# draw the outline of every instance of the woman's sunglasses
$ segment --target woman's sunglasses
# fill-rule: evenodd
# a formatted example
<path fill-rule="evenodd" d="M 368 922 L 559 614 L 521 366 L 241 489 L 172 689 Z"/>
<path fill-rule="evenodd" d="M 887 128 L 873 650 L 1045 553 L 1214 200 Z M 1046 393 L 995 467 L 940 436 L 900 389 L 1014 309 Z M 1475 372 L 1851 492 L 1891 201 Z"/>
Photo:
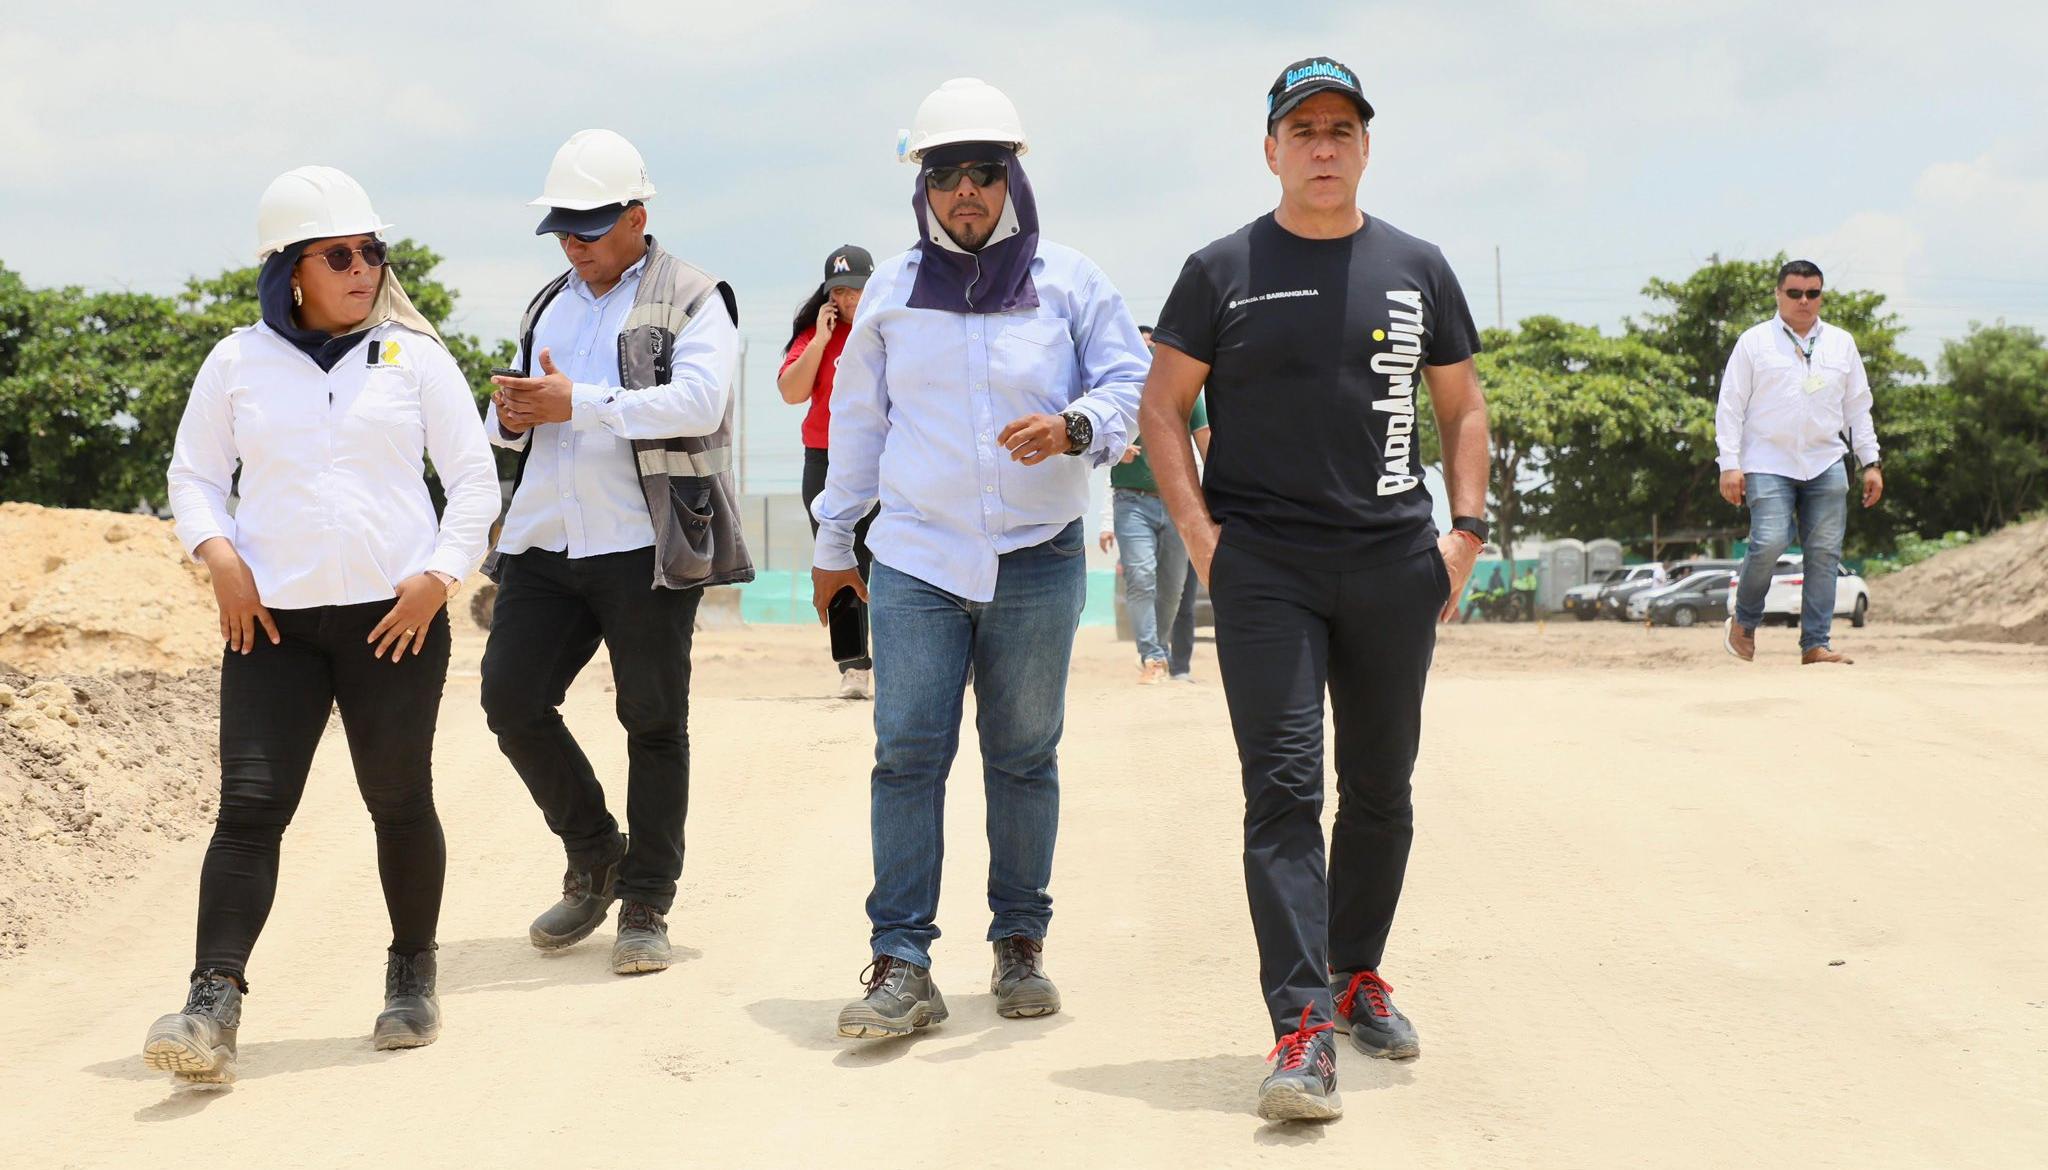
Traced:
<path fill-rule="evenodd" d="M 301 260 L 317 258 L 324 259 L 330 269 L 336 272 L 347 272 L 353 267 L 355 255 L 360 254 L 365 265 L 372 269 L 382 267 L 387 261 L 388 245 L 380 240 L 373 240 L 358 248 L 338 244 L 329 248 L 303 254 Z"/>
<path fill-rule="evenodd" d="M 1781 293 L 1794 301 L 1804 299 L 1819 301 L 1824 295 L 1824 290 L 1820 289 L 1803 290 L 1799 289 L 1783 289 Z"/>
<path fill-rule="evenodd" d="M 958 187 L 963 177 L 967 178 L 978 188 L 986 188 L 1006 178 L 1007 168 L 1003 163 L 985 162 L 968 164 L 961 166 L 933 166 L 926 171 L 926 184 L 933 189 L 950 192 Z"/>

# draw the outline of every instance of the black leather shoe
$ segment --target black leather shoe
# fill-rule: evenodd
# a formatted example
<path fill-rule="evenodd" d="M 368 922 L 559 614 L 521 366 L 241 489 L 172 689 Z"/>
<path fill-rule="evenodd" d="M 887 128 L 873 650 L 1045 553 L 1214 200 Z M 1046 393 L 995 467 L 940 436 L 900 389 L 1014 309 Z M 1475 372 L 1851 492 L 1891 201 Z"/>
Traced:
<path fill-rule="evenodd" d="M 867 990 L 863 997 L 844 1006 L 838 1016 L 838 1034 L 848 1038 L 871 1038 L 901 1036 L 945 1021 L 949 1011 L 927 968 L 887 955 L 876 957 L 863 974 Z"/>
<path fill-rule="evenodd" d="M 626 899 L 621 905 L 618 920 L 618 932 L 611 960 L 613 972 L 619 974 L 647 973 L 665 970 L 673 963 L 673 952 L 668 938 L 665 917 L 648 904 Z"/>
<path fill-rule="evenodd" d="M 432 948 L 414 955 L 387 952 L 385 1007 L 376 1020 L 373 1035 L 374 1047 L 380 1051 L 426 1046 L 437 1039 L 440 1026 L 440 1010 L 436 993 L 437 966 L 435 952 Z"/>
<path fill-rule="evenodd" d="M 181 1012 L 162 1016 L 153 1024 L 146 1037 L 142 1058 L 148 1067 L 173 1074 L 183 1083 L 226 1086 L 235 1080 L 236 1043 L 244 989 L 236 978 L 224 972 L 208 970 L 195 973 L 190 985 L 186 1004 Z"/>
<path fill-rule="evenodd" d="M 604 920 L 615 899 L 614 889 L 619 865 L 625 855 L 628 842 L 622 835 L 619 854 L 586 870 L 572 865 L 565 871 L 561 900 L 537 917 L 530 926 L 529 937 L 532 945 L 542 950 L 556 950 L 570 946 L 591 934 Z"/>
<path fill-rule="evenodd" d="M 1042 969 L 1043 940 L 1020 936 L 1012 936 L 994 942 L 994 967 L 991 979 L 991 992 L 995 995 L 998 1014 L 1006 1018 L 1035 1018 L 1057 1013 L 1061 1006 L 1060 993 Z"/>

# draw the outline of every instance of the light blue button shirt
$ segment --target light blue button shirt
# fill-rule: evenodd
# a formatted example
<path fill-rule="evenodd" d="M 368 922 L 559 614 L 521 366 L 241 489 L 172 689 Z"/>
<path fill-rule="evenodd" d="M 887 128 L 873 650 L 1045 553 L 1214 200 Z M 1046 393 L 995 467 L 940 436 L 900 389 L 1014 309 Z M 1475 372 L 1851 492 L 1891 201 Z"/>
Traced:
<path fill-rule="evenodd" d="M 868 281 L 837 370 L 832 398 L 828 478 L 812 510 L 819 524 L 813 564 L 826 569 L 854 568 L 853 528 L 877 501 L 881 509 L 866 538 L 877 560 L 968 600 L 986 602 L 994 598 L 999 555 L 1045 542 L 1087 511 L 1089 468 L 1118 460 L 1135 432 L 1140 393 L 1149 365 L 1142 338 L 1118 291 L 1091 261 L 1072 249 L 1041 241 L 1031 271 L 1039 306 L 997 315 L 907 308 L 920 257 L 915 249 L 882 262 Z M 1026 415 L 1072 410 L 1088 415 L 1094 439 L 1082 457 L 1056 456 L 1029 467 L 1014 461 L 997 439 L 1004 427 Z"/>
<path fill-rule="evenodd" d="M 636 298 L 645 259 L 628 268 L 617 285 L 600 297 L 574 275 L 535 323 L 534 352 L 547 349 L 557 369 L 575 383 L 570 421 L 539 425 L 526 435 L 508 439 L 493 408 L 487 430 L 493 442 L 513 450 L 534 443 L 497 544 L 505 555 L 541 548 L 580 558 L 650 547 L 656 541 L 631 445 L 631 440 L 707 435 L 722 423 L 738 353 L 738 331 L 721 298 L 712 297 L 675 338 L 670 383 L 643 390 L 622 389 L 617 339 Z M 539 376 L 538 358 L 522 367 Z"/>

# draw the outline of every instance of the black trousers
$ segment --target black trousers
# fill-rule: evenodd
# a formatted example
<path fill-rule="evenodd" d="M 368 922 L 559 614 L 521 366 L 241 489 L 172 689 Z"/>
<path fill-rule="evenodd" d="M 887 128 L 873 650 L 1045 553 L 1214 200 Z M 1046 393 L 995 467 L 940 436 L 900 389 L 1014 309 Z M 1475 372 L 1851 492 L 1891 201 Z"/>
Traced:
<path fill-rule="evenodd" d="M 1276 1036 L 1296 1029 L 1305 1005 L 1316 1020 L 1332 1019 L 1328 975 L 1379 968 L 1398 902 L 1413 834 L 1410 780 L 1419 740 L 1424 687 L 1435 641 L 1435 616 L 1448 595 L 1448 573 L 1434 548 L 1353 573 L 1306 569 L 1225 544 L 1210 569 L 1218 660 L 1241 763 L 1246 804 L 1244 862 L 1251 914 L 1260 955 L 1260 979 Z M 1326 687 L 1334 726 L 1338 805 L 1326 864 L 1320 817 L 1324 795 L 1323 702 Z"/>
<path fill-rule="evenodd" d="M 828 450 L 805 447 L 801 490 L 803 503 L 815 537 L 819 527 L 815 518 L 810 515 L 811 504 L 824 489 L 828 470 Z M 866 543 L 866 536 L 879 511 L 879 505 L 868 513 L 856 526 L 854 532 L 854 548 L 858 568 L 864 581 L 869 577 L 872 563 L 872 555 Z M 841 664 L 841 672 L 855 669 L 872 670 L 872 658 L 862 658 Z"/>
<path fill-rule="evenodd" d="M 446 611 L 434 616 L 423 650 L 398 662 L 373 657 L 366 636 L 392 607 L 391 600 L 354 605 L 271 611 L 283 641 L 274 646 L 259 628 L 256 648 L 246 655 L 225 651 L 221 669 L 220 757 L 222 782 L 219 815 L 201 870 L 195 970 L 215 969 L 241 976 L 272 906 L 277 885 L 281 838 L 303 795 L 310 767 L 332 710 L 338 707 L 361 794 L 374 822 L 380 878 L 393 933 L 391 950 L 412 955 L 434 946 L 444 882 L 447 851 L 432 795 L 431 749 L 451 651 Z"/>
<path fill-rule="evenodd" d="M 618 895 L 668 912 L 682 871 L 689 783 L 688 702 L 693 628 L 703 591 L 652 588 L 654 554 L 652 548 L 581 558 L 537 549 L 504 557 L 482 672 L 481 697 L 488 725 L 575 866 L 593 865 L 617 853 L 621 833 L 594 770 L 558 712 L 570 684 L 603 643 L 609 652 L 615 686 L 617 718 L 627 733 L 627 820 L 632 845 L 619 868 Z"/>

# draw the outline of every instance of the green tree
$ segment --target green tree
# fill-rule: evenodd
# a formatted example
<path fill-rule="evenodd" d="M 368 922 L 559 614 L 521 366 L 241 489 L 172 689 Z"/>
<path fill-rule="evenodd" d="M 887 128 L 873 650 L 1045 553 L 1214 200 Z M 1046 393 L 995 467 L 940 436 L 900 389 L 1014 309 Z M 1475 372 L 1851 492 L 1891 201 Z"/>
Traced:
<path fill-rule="evenodd" d="M 1542 315 L 1525 320 L 1515 330 L 1486 330 L 1476 364 L 1487 398 L 1492 451 L 1488 482 L 1496 539 L 1505 550 L 1525 532 L 1538 529 L 1557 536 L 1633 532 L 1644 526 L 1654 506 L 1648 456 L 1711 441 L 1711 409 L 1682 389 L 1683 373 L 1676 360 L 1635 338 L 1605 336 L 1596 328 Z M 1440 459 L 1440 443 L 1432 428 L 1425 433 L 1424 458 Z"/>
<path fill-rule="evenodd" d="M 1938 364 L 1941 381 L 1907 388 L 1890 409 L 1886 462 L 1888 488 L 1894 488 L 1909 531 L 1928 538 L 1953 530 L 1985 533 L 2048 505 L 2048 344 L 2036 330 L 1998 323 L 1988 326 L 1973 323 L 1965 339 L 1946 341 Z"/>

